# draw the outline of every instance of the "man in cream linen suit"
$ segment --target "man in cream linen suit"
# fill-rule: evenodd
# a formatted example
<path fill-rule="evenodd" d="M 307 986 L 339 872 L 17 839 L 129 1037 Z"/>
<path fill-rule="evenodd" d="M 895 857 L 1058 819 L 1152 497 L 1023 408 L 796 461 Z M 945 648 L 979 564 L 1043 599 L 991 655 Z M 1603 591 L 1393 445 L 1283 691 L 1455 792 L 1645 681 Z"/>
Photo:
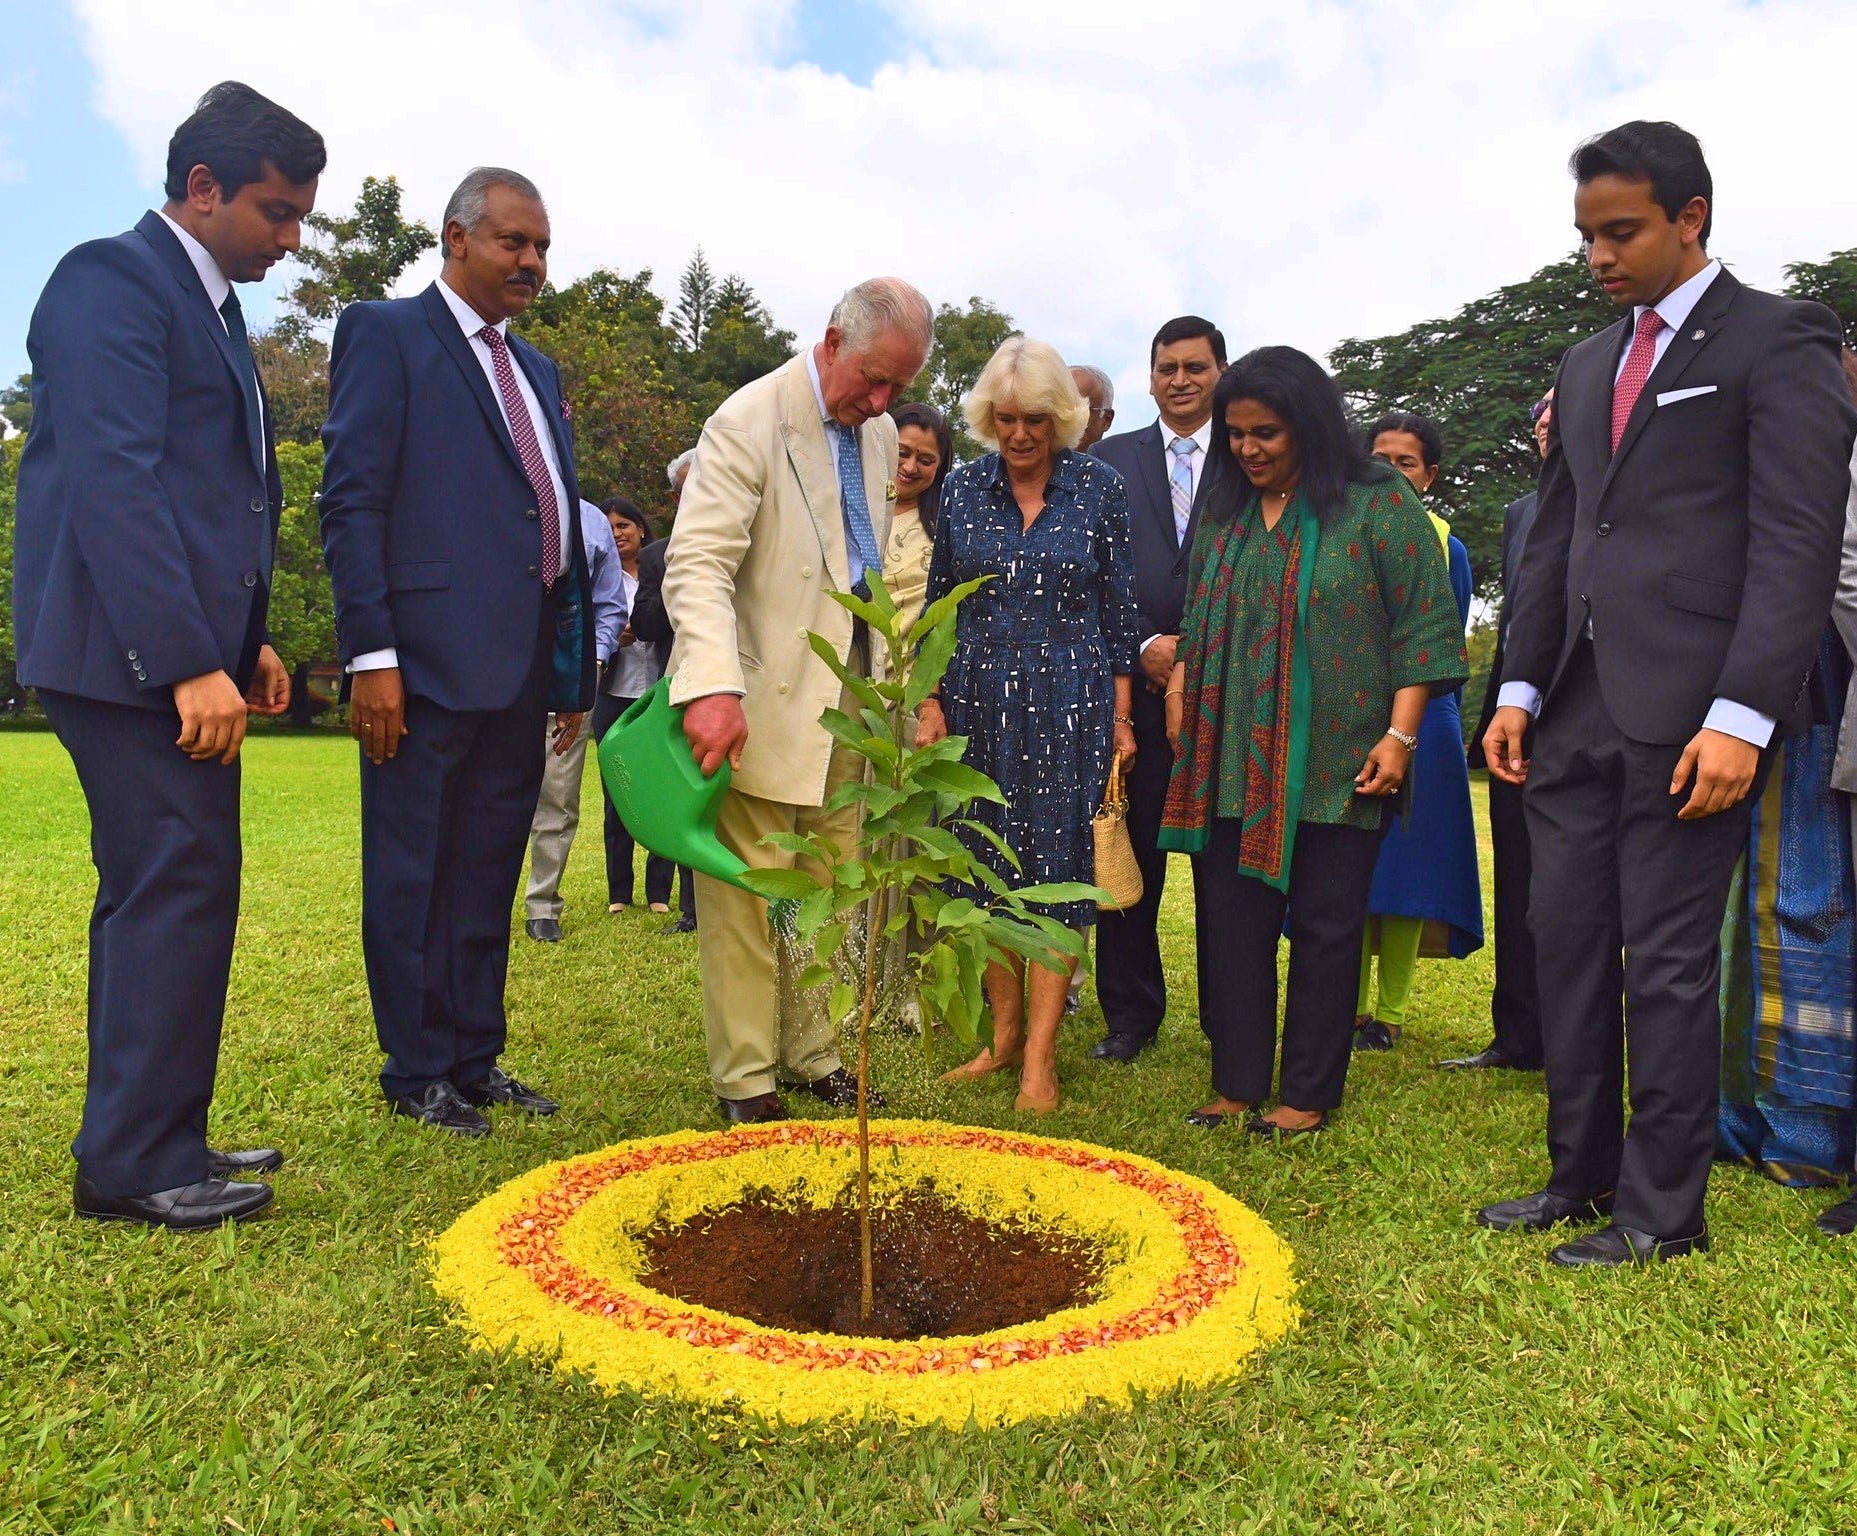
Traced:
<path fill-rule="evenodd" d="M 671 664 L 671 703 L 686 707 L 683 729 L 705 774 L 729 759 L 735 772 L 716 830 L 722 841 L 752 867 L 794 867 L 796 855 L 761 844 L 770 833 L 823 833 L 847 848 L 858 837 L 858 811 L 822 809 L 835 790 L 860 772 L 861 758 L 836 744 L 819 723 L 825 709 L 857 707 L 809 645 L 808 631 L 825 636 L 853 668 L 870 668 L 869 638 L 829 593 L 866 590 L 866 573 L 879 571 L 893 507 L 898 434 L 886 411 L 921 369 L 932 341 L 932 310 L 920 293 L 898 278 L 877 278 L 853 287 L 836 305 L 822 342 L 731 396 L 705 425 L 669 545 L 662 595 L 676 638 Z M 765 902 L 731 885 L 698 874 L 701 967 L 710 1073 L 726 1121 L 745 1124 L 786 1118 L 775 1084 L 781 1080 L 835 1106 L 855 1102 L 856 1082 L 840 1063 L 824 988 L 799 995 L 792 986 L 799 960 L 770 937 Z"/>

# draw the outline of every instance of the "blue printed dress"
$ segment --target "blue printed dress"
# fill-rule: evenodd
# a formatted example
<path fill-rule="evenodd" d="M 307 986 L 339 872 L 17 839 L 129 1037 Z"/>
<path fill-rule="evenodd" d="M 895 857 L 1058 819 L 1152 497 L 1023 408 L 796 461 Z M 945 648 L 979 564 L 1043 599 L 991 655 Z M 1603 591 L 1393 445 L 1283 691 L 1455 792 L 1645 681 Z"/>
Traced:
<path fill-rule="evenodd" d="M 977 806 L 975 817 L 998 832 L 1023 862 L 1016 874 L 994 848 L 972 832 L 961 834 L 970 848 L 1011 885 L 1094 879 L 1091 822 L 1106 787 L 1114 734 L 1113 678 L 1136 673 L 1139 640 L 1125 487 L 1115 470 L 1095 459 L 1064 450 L 1055 458 L 1043 510 L 1026 531 L 999 454 L 988 454 L 951 472 L 944 483 L 928 580 L 928 602 L 981 575 L 995 578 L 961 604 L 956 648 L 940 689 L 948 732 L 968 739 L 965 762 L 994 779 L 1009 803 Z M 1053 906 L 1048 914 L 1073 927 L 1095 922 L 1094 903 Z"/>

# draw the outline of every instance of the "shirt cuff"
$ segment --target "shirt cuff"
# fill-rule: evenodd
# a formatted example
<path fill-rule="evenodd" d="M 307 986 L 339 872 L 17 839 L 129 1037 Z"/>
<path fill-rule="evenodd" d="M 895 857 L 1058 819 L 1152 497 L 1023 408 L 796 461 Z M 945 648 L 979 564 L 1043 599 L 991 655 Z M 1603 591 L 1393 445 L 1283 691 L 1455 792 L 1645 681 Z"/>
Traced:
<path fill-rule="evenodd" d="M 359 672 L 392 668 L 398 668 L 397 650 L 391 647 L 358 655 L 349 662 L 346 670 L 351 674 Z"/>
<path fill-rule="evenodd" d="M 1724 698 L 1717 698 L 1713 703 L 1704 722 L 1704 728 L 1733 736 L 1763 749 L 1770 743 L 1777 721 L 1749 707 Z"/>
<path fill-rule="evenodd" d="M 1538 715 L 1541 698 L 1540 690 L 1530 683 L 1523 681 L 1513 681 L 1502 685 L 1498 694 L 1498 707 L 1515 707 L 1523 709 L 1532 717 Z"/>
<path fill-rule="evenodd" d="M 1142 640 L 1138 648 L 1138 657 L 1145 654 L 1146 650 L 1159 639 L 1166 638 L 1161 634 L 1157 633 Z"/>

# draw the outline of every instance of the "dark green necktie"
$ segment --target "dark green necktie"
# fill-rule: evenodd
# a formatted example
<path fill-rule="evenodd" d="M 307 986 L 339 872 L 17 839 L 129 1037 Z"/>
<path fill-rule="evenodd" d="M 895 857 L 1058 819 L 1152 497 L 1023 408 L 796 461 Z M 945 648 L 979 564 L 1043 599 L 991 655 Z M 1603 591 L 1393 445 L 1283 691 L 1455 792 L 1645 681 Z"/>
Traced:
<path fill-rule="evenodd" d="M 255 466 L 262 478 L 265 470 L 263 440 L 263 421 L 255 368 L 241 307 L 235 291 L 229 290 L 226 299 L 219 307 L 235 356 L 235 364 L 244 396 L 249 440 Z"/>

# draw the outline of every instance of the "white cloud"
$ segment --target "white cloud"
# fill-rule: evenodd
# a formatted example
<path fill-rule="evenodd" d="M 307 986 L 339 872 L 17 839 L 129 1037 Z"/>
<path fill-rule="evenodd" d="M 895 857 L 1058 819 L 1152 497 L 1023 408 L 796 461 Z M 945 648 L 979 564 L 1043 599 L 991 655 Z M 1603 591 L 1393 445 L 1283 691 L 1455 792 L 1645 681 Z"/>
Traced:
<path fill-rule="evenodd" d="M 157 9 L 127 0 L 75 0 L 99 78 L 96 100 L 154 179 L 170 132 L 200 88 L 225 75 L 246 79 L 320 127 L 331 144 L 324 206 L 347 206 L 363 174 L 398 174 L 411 210 L 433 222 L 461 171 L 478 161 L 514 165 L 541 183 L 554 219 L 558 281 L 600 265 L 654 268 L 663 293 L 699 241 L 717 269 L 747 275 L 782 322 L 808 336 L 843 286 L 877 270 L 901 271 L 939 301 L 987 296 L 1071 357 L 1109 367 L 1125 396 L 1124 423 L 1143 420 L 1146 339 L 1159 319 L 1189 309 L 1217 318 L 1235 349 L 1280 340 L 1315 350 L 1441 313 L 1564 254 L 1573 245 L 1566 154 L 1583 135 L 1633 116 L 1673 117 L 1702 136 L 1719 188 L 1713 247 L 1756 284 L 1777 285 L 1782 264 L 1857 243 L 1848 193 L 1845 63 L 1857 54 L 1857 8 L 1839 0 L 1569 0 L 1548 9 L 1465 0 L 1288 0 L 1169 6 L 969 0 L 865 5 L 892 58 L 865 87 L 807 64 L 777 65 L 795 30 L 790 0 L 537 0 L 523 7 L 483 0 L 325 0 L 313 13 L 213 0 Z"/>

